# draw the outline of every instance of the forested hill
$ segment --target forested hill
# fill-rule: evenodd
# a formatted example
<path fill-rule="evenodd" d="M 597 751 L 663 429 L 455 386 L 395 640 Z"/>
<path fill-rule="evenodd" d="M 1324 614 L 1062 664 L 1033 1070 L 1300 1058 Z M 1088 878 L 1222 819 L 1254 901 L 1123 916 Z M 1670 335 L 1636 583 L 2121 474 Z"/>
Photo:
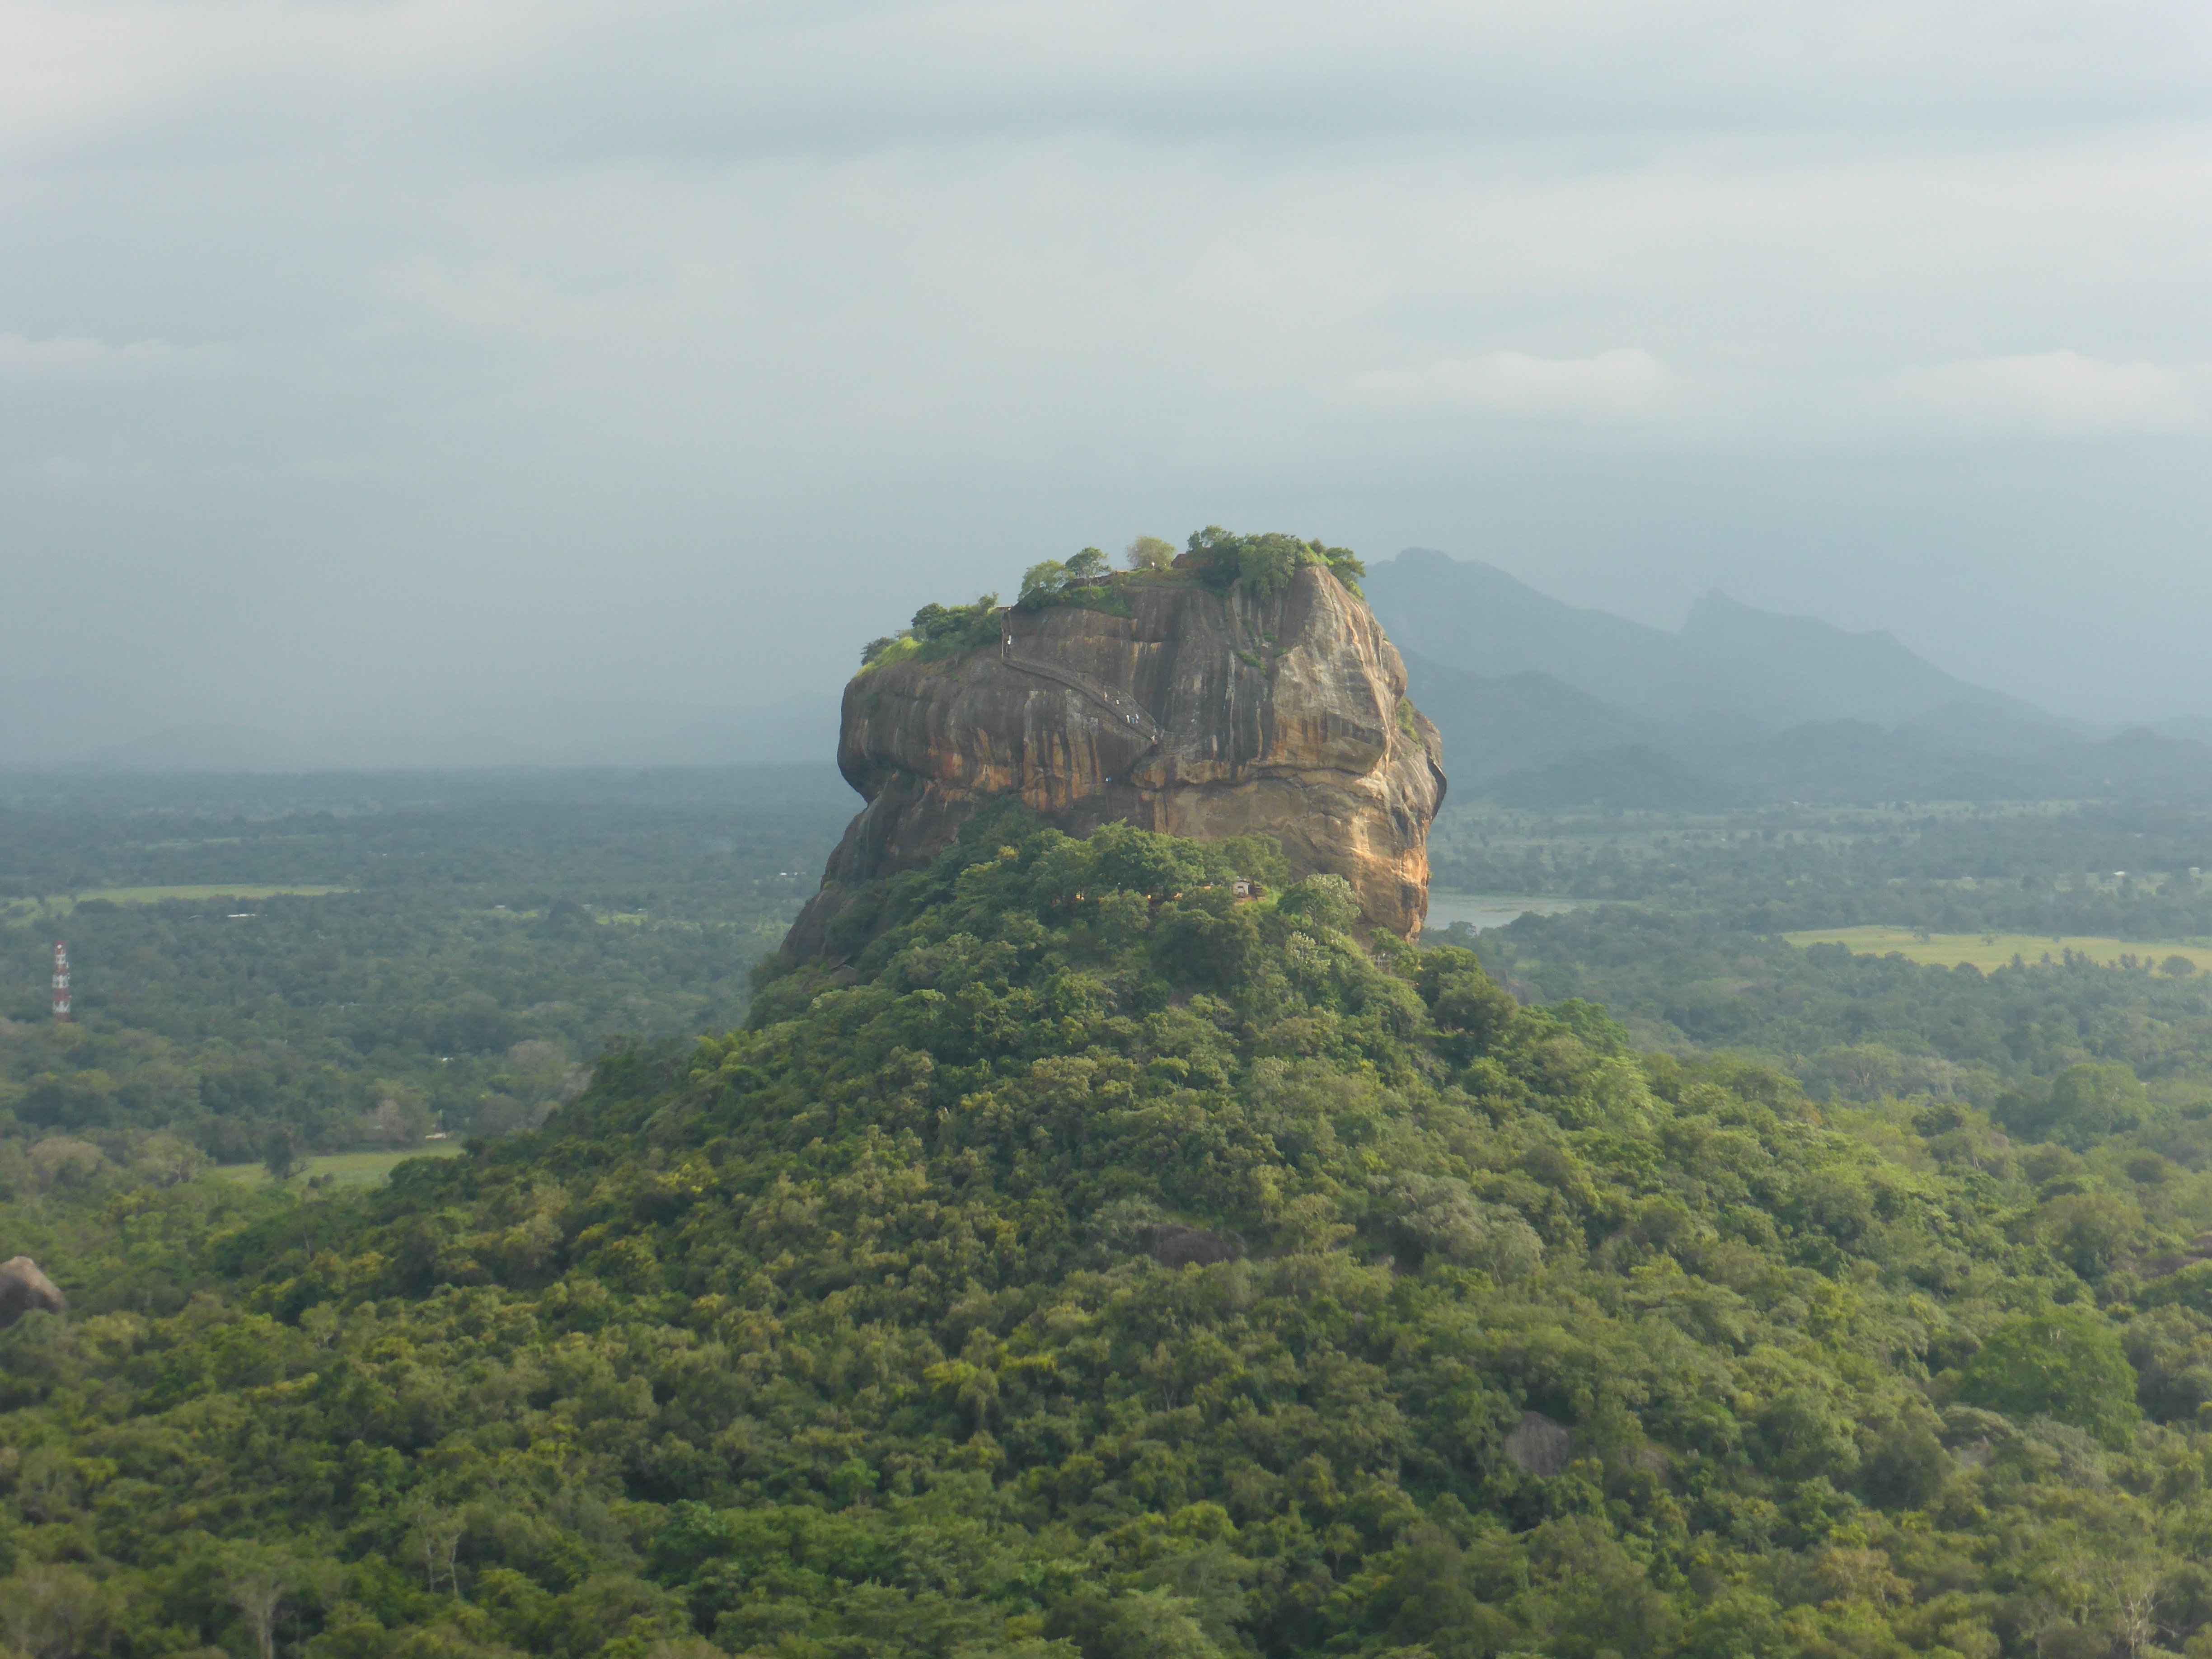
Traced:
<path fill-rule="evenodd" d="M 1738 1063 L 1638 1056 L 1597 1008 L 1519 1009 L 1465 953 L 1360 939 L 1343 884 L 1321 877 L 1240 903 L 1229 883 L 1280 873 L 1265 842 L 1199 846 L 1110 826 L 1083 842 L 997 817 L 892 889 L 886 930 L 849 969 L 800 969 L 759 987 L 749 1028 L 681 1050 L 617 1053 L 542 1131 L 404 1168 L 381 1192 L 14 1187 L 2 1218 L 76 1298 L 0 1335 L 1 1637 L 27 1654 L 400 1656 L 1232 1656 L 2109 1655 L 2208 1641 L 2212 1295 L 2191 1239 L 2206 1183 L 2120 1136 L 2055 1163 L 1961 1105 L 1814 1109 L 1784 1077 Z"/>

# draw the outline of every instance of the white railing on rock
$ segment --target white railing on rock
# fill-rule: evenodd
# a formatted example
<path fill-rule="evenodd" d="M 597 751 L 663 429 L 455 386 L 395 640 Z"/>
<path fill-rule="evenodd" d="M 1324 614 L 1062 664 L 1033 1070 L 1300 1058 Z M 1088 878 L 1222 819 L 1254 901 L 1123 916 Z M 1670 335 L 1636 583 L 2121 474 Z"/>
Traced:
<path fill-rule="evenodd" d="M 1002 635 L 1001 659 L 1006 665 L 1073 689 L 1104 709 L 1132 733 L 1140 737 L 1148 746 L 1157 744 L 1165 733 L 1151 714 L 1131 696 L 1079 672 L 1017 652 L 1012 635 Z"/>

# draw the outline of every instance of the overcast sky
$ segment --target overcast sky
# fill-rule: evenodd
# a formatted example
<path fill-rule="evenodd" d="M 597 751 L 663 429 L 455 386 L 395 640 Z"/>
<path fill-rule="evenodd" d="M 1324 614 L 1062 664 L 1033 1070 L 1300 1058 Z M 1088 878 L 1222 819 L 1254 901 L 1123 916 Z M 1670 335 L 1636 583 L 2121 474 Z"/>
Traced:
<path fill-rule="evenodd" d="M 1210 523 L 1298 531 L 1383 557 L 1412 543 L 1486 559 L 1559 596 L 1672 626 L 1701 590 L 1897 635 L 1950 670 L 2068 713 L 2116 719 L 2212 710 L 2212 6 L 1997 0 L 1518 0 L 1518 3 L 0 3 L 0 670 L 146 684 L 182 712 L 286 722 L 460 719 L 583 697 L 740 704 L 836 686 L 859 647 L 928 599 L 1011 590 L 1028 562 Z"/>

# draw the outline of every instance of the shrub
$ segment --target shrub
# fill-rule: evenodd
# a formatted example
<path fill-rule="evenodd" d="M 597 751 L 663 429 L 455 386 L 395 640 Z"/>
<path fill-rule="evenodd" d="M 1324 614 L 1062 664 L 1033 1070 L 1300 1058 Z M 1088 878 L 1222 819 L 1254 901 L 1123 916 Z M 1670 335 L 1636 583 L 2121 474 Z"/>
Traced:
<path fill-rule="evenodd" d="M 862 673 L 911 658 L 931 661 L 961 654 L 996 642 L 1000 637 L 998 596 L 987 592 L 971 605 L 948 606 L 931 602 L 915 613 L 909 628 L 895 635 L 878 637 L 864 647 L 861 653 Z"/>

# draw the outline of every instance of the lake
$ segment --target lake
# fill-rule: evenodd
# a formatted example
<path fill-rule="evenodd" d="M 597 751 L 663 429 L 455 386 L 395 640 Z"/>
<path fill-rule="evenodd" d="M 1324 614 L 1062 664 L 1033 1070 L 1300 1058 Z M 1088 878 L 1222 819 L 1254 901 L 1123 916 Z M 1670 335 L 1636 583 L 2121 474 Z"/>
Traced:
<path fill-rule="evenodd" d="M 1466 893 L 1431 888 L 1425 932 L 1439 933 L 1462 921 L 1479 932 L 1507 925 L 1524 914 L 1554 915 L 1578 908 L 1578 902 L 1553 898 Z"/>

